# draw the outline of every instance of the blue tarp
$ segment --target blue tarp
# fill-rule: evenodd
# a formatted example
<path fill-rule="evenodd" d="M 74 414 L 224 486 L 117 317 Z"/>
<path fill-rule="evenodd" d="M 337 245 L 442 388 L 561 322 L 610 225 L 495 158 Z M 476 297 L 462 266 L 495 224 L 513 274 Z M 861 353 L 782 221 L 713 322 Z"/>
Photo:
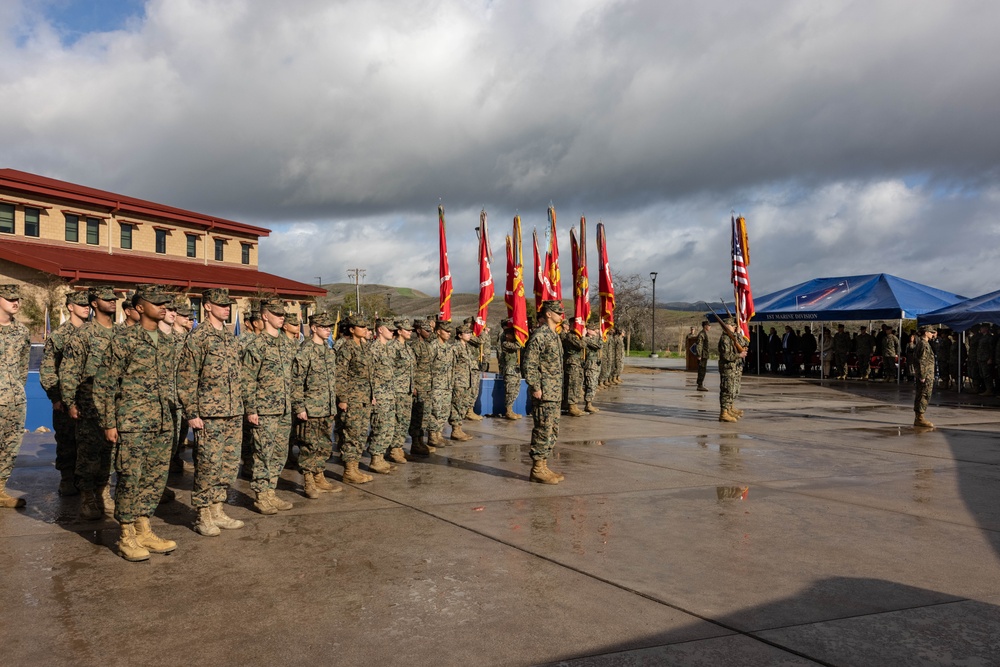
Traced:
<path fill-rule="evenodd" d="M 918 317 L 918 324 L 944 324 L 957 331 L 965 331 L 976 325 L 986 322 L 1000 325 L 1000 291 L 996 291 L 927 313 Z"/>
<path fill-rule="evenodd" d="M 754 299 L 756 313 L 751 322 L 776 321 L 888 320 L 897 319 L 910 319 L 963 301 L 965 297 L 890 275 L 882 273 L 844 277 L 818 278 L 775 292 Z"/>

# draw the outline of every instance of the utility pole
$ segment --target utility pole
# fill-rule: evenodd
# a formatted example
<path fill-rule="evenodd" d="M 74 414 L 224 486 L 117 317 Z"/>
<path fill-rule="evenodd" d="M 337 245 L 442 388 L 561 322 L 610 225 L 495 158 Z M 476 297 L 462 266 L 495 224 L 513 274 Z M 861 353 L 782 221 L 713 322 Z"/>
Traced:
<path fill-rule="evenodd" d="M 322 277 L 318 277 L 314 278 L 317 280 L 317 285 L 320 287 L 322 287 Z"/>
<path fill-rule="evenodd" d="M 347 273 L 349 277 L 354 279 L 356 287 L 356 307 L 359 314 L 362 312 L 360 301 L 360 281 L 366 276 L 366 270 L 361 268 L 347 269 Z"/>
<path fill-rule="evenodd" d="M 651 356 L 656 356 L 655 337 L 656 309 L 655 288 L 655 283 L 658 272 L 651 272 L 650 275 L 652 282 L 652 317 Z"/>

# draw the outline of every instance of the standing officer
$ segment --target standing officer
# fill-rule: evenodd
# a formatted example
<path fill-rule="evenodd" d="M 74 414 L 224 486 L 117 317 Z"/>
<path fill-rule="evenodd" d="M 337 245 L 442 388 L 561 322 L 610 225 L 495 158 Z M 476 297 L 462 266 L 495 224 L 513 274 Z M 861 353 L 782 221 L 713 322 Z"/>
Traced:
<path fill-rule="evenodd" d="M 285 309 L 282 301 L 276 299 L 263 301 L 260 308 L 265 330 L 250 342 L 243 351 L 242 360 L 244 391 L 244 412 L 253 432 L 253 471 L 251 488 L 255 493 L 254 507 L 262 514 L 269 515 L 291 509 L 293 505 L 277 496 L 275 492 L 278 479 L 287 459 L 291 424 L 292 361 L 296 344 L 282 332 L 285 319 Z"/>
<path fill-rule="evenodd" d="M 505 418 L 509 420 L 516 420 L 521 419 L 521 415 L 516 412 L 514 407 L 520 392 L 521 384 L 520 356 L 522 348 L 516 337 L 516 333 L 510 320 L 504 320 L 503 324 L 502 338 L 499 346 L 500 350 L 499 359 L 499 370 L 503 376 L 505 389 Z"/>
<path fill-rule="evenodd" d="M 176 355 L 175 364 L 179 362 L 186 337 L 193 327 L 192 315 L 193 310 L 184 297 L 178 296 L 172 306 L 176 315 L 173 325 L 173 337 Z M 181 451 L 187 442 L 189 427 L 187 420 L 183 416 L 183 412 L 178 403 L 175 412 L 175 425 L 174 442 L 171 455 L 170 472 L 183 473 L 185 469 L 185 463 L 180 456 Z"/>
<path fill-rule="evenodd" d="M 385 460 L 385 452 L 389 450 L 395 437 L 396 418 L 395 364 L 392 347 L 394 325 L 390 320 L 380 319 L 376 322 L 375 339 L 368 344 L 371 360 L 372 400 L 372 427 L 368 442 L 371 455 L 370 469 L 381 474 L 388 474 L 393 468 Z"/>
<path fill-rule="evenodd" d="M 929 327 L 920 327 L 914 350 L 915 394 L 914 407 L 915 415 L 914 426 L 919 427 L 931 428 L 935 425 L 924 417 L 933 389 L 935 374 L 935 358 L 931 343 L 936 336 L 936 330 Z"/>
<path fill-rule="evenodd" d="M 473 349 L 468 345 L 472 335 L 471 326 L 462 323 L 456 330 L 457 340 L 451 347 L 454 360 L 452 388 L 451 408 L 448 422 L 452 428 L 450 439 L 458 441 L 469 441 L 473 436 L 466 434 L 462 428 L 462 423 L 474 403 L 475 399 L 472 393 L 472 376 L 478 376 L 477 363 Z"/>
<path fill-rule="evenodd" d="M 191 502 L 199 514 L 194 529 L 203 536 L 219 536 L 220 529 L 240 529 L 245 524 L 225 514 L 223 507 L 230 486 L 235 482 L 240 457 L 241 426 L 244 413 L 242 380 L 239 343 L 224 325 L 229 319 L 232 302 L 227 288 L 212 288 L 202 293 L 206 319 L 187 336 L 177 372 L 177 391 L 179 400 L 191 428 L 196 432 L 195 471 Z"/>
<path fill-rule="evenodd" d="M 394 323 L 396 337 L 389 343 L 395 367 L 395 404 L 396 426 L 389 452 L 389 459 L 397 463 L 405 463 L 406 459 L 403 448 L 410 425 L 415 388 L 414 379 L 416 361 L 414 353 L 408 342 L 413 334 L 413 327 L 408 320 L 402 319 Z"/>
<path fill-rule="evenodd" d="M 174 430 L 175 388 L 175 345 L 158 327 L 165 314 L 164 306 L 173 300 L 159 285 L 139 285 L 136 292 L 135 308 L 140 317 L 138 325 L 117 331 L 95 379 L 94 392 L 101 427 L 108 442 L 115 447 L 115 468 L 118 478 L 115 497 L 115 519 L 122 525 L 117 553 L 130 562 L 148 560 L 150 553 L 169 553 L 177 547 L 176 542 L 161 538 L 153 532 L 149 520 L 155 511 L 166 487 Z"/>
<path fill-rule="evenodd" d="M 704 385 L 704 381 L 706 376 L 708 363 L 710 356 L 709 333 L 712 324 L 706 320 L 701 321 L 701 330 L 698 335 L 695 344 L 695 351 L 698 359 L 697 388 L 698 391 L 709 391 Z"/>
<path fill-rule="evenodd" d="M 728 318 L 718 345 L 720 380 L 720 412 L 719 421 L 726 422 L 735 422 L 742 417 L 743 411 L 734 408 L 734 403 L 739 394 L 743 363 L 747 355 L 746 347 L 749 341 L 743 336 L 741 331 L 734 329 L 735 323 L 734 318 Z M 738 347 L 742 348 L 741 352 Z"/>
<path fill-rule="evenodd" d="M 414 319 L 414 328 L 417 335 L 412 337 L 408 345 L 414 356 L 415 361 L 413 382 L 414 392 L 409 430 L 411 438 L 411 456 L 427 456 L 437 449 L 425 443 L 425 432 L 430 422 L 432 412 L 431 371 L 430 365 L 432 324 L 424 319 Z"/>
<path fill-rule="evenodd" d="M 328 343 L 334 319 L 328 312 L 321 312 L 311 316 L 309 321 L 311 337 L 300 346 L 292 363 L 292 410 L 302 424 L 302 435 L 298 463 L 304 479 L 304 492 L 307 498 L 316 499 L 321 493 L 342 492 L 342 487 L 331 484 L 325 477 L 326 464 L 332 453 L 333 446 L 332 439 L 333 420 L 336 413 L 336 354 Z"/>
<path fill-rule="evenodd" d="M 79 493 L 75 476 L 77 452 L 74 421 L 70 419 L 62 401 L 59 384 L 59 373 L 68 340 L 86 323 L 90 313 L 90 301 L 88 291 L 75 291 L 66 295 L 66 307 L 69 312 L 69 319 L 49 335 L 45 342 L 43 356 L 39 372 L 39 380 L 52 404 L 52 420 L 56 446 L 55 468 L 60 472 L 61 480 L 58 490 L 59 496 L 73 496 Z"/>
<path fill-rule="evenodd" d="M 6 493 L 5 486 L 12 472 L 22 439 L 26 415 L 26 400 L 25 385 L 27 381 L 31 344 L 28 329 L 14 319 L 20 308 L 20 286 L 16 284 L 0 284 L 0 508 L 19 508 L 25 506 L 25 498 L 13 497 Z"/>
<path fill-rule="evenodd" d="M 564 378 L 564 408 L 570 416 L 578 417 L 587 415 L 577 404 L 583 397 L 584 390 L 583 353 L 585 346 L 582 337 L 578 335 L 572 330 L 562 332 L 560 336 L 563 348 Z"/>
<path fill-rule="evenodd" d="M 435 326 L 435 337 L 430 346 L 429 362 L 431 382 L 430 417 L 428 424 L 428 444 L 439 447 L 447 445 L 442 433 L 451 413 L 453 377 L 455 366 L 455 359 L 452 347 L 448 342 L 454 330 L 450 322 L 438 321 Z"/>
<path fill-rule="evenodd" d="M 343 441 L 340 447 L 341 457 L 344 466 L 343 479 L 345 483 L 361 484 L 372 481 L 373 477 L 359 471 L 359 464 L 367 441 L 371 419 L 373 395 L 372 390 L 372 360 L 367 341 L 370 323 L 360 315 L 354 315 L 347 323 L 349 337 L 339 348 L 336 367 L 338 408 L 343 413 Z"/>
<path fill-rule="evenodd" d="M 547 460 L 551 455 L 558 437 L 560 412 L 563 390 L 563 349 L 558 333 L 565 318 L 561 301 L 544 301 L 538 315 L 539 325 L 533 330 L 525 347 L 523 361 L 524 376 L 527 381 L 532 398 L 534 427 L 532 431 L 530 453 L 533 463 L 530 475 L 531 481 L 547 484 L 558 484 L 565 477 L 547 468 Z"/>
<path fill-rule="evenodd" d="M 593 403 L 595 398 L 600 374 L 603 343 L 598 329 L 593 328 L 597 323 L 597 318 L 592 316 L 585 331 L 584 341 L 585 347 L 584 368 L 584 393 L 585 411 L 592 414 L 600 411 Z"/>

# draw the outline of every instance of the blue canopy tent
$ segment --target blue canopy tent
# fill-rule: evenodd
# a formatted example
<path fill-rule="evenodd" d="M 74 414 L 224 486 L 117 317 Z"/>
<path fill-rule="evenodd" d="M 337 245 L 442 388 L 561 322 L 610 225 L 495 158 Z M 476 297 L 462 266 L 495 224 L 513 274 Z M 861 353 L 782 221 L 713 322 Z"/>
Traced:
<path fill-rule="evenodd" d="M 773 322 L 853 320 L 898 320 L 900 337 L 902 320 L 916 317 L 961 302 L 965 297 L 887 274 L 882 273 L 853 276 L 818 278 L 755 298 L 755 314 L 750 323 Z M 822 329 L 819 337 L 822 342 Z"/>
<path fill-rule="evenodd" d="M 922 325 L 933 324 L 944 324 L 956 331 L 964 332 L 973 327 L 984 322 L 993 324 L 1000 325 L 1000 291 L 996 291 L 970 299 L 918 316 L 918 324 Z"/>

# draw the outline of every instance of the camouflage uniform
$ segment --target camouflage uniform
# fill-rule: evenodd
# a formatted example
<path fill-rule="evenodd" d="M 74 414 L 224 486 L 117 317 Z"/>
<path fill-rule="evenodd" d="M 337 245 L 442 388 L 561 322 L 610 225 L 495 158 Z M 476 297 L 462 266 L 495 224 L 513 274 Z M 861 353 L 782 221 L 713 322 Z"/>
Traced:
<path fill-rule="evenodd" d="M 205 425 L 197 435 L 194 483 L 192 493 L 192 504 L 197 510 L 226 501 L 228 489 L 235 481 L 239 463 L 241 429 L 244 412 L 240 348 L 236 338 L 224 327 L 218 331 L 207 320 L 193 330 L 186 338 L 177 373 L 177 394 L 185 416 L 189 421 L 200 417 Z M 217 299 L 229 301 L 227 290 L 206 290 L 204 298 L 213 303 L 218 303 Z"/>
<path fill-rule="evenodd" d="M 414 357 L 415 363 L 413 381 L 415 393 L 413 399 L 409 430 L 411 437 L 415 442 L 422 435 L 422 431 L 428 428 L 432 412 L 431 375 L 430 358 L 432 341 L 423 339 L 418 333 L 411 340 L 408 345 Z M 428 326 L 421 322 L 418 326 L 424 327 Z"/>
<path fill-rule="evenodd" d="M 94 388 L 101 429 L 118 429 L 114 465 L 118 477 L 115 500 L 115 519 L 122 523 L 134 523 L 139 517 L 152 517 L 165 489 L 172 446 L 175 403 L 174 371 L 175 367 L 175 346 L 171 336 L 159 331 L 147 331 L 141 325 L 117 330 L 94 382 Z M 150 303 L 166 303 L 170 297 L 159 290 L 140 291 Z"/>
<path fill-rule="evenodd" d="M 26 415 L 26 400 L 25 385 L 27 381 L 31 344 L 28 329 L 18 322 L 12 321 L 8 326 L 0 326 L 0 495 L 4 495 L 4 488 L 12 472 L 19 448 L 21 444 Z M 0 289 L 0 296 L 12 300 L 20 297 L 17 285 L 2 285 Z M 18 504 L 24 504 L 19 500 Z"/>
<path fill-rule="evenodd" d="M 621 382 L 620 377 L 623 371 L 624 367 L 625 345 L 623 332 L 615 331 L 614 344 L 612 352 L 613 358 L 613 369 L 611 379 L 617 382 Z"/>
<path fill-rule="evenodd" d="M 55 405 L 62 402 L 59 381 L 59 373 L 68 340 L 78 331 L 78 327 L 68 320 L 49 335 L 45 342 L 43 356 L 39 372 L 39 380 L 53 406 L 52 419 L 56 448 L 55 466 L 64 480 L 74 478 L 76 469 L 77 447 L 75 434 L 76 424 L 69 416 L 65 405 L 60 405 L 58 410 Z M 87 292 L 78 293 L 87 299 Z"/>
<path fill-rule="evenodd" d="M 899 354 L 899 339 L 891 329 L 886 331 L 886 335 L 883 340 L 881 353 L 882 359 L 883 377 L 887 380 L 891 379 L 895 380 L 897 373 L 897 361 Z"/>
<path fill-rule="evenodd" d="M 77 451 L 76 474 L 80 491 L 90 492 L 107 485 L 110 477 L 112 448 L 99 424 L 99 417 L 94 395 L 94 379 L 117 332 L 125 327 L 117 325 L 107 328 L 95 321 L 84 324 L 68 342 L 60 369 L 60 390 L 67 413 L 73 407 L 77 407 L 76 433 Z"/>
<path fill-rule="evenodd" d="M 847 357 L 850 351 L 851 345 L 851 339 L 849 334 L 845 331 L 839 331 L 834 336 L 832 341 L 833 345 L 834 362 L 836 369 L 833 374 L 841 378 L 845 378 L 847 371 Z"/>
<path fill-rule="evenodd" d="M 695 345 L 695 353 L 698 358 L 697 387 L 703 387 L 707 371 L 708 362 L 710 357 L 709 335 L 703 326 L 697 337 Z"/>
<path fill-rule="evenodd" d="M 533 460 L 549 459 L 558 438 L 559 429 L 560 409 L 563 393 L 563 347 L 558 335 L 545 324 L 533 330 L 524 349 L 522 365 L 524 377 L 532 394 L 540 388 L 542 395 L 540 399 L 532 398 L 534 427 L 532 431 L 530 454 Z"/>
<path fill-rule="evenodd" d="M 522 347 L 516 340 L 507 340 L 506 335 L 502 333 L 503 337 L 500 344 L 499 369 L 504 378 L 505 392 L 505 406 L 507 414 L 513 412 L 515 403 L 519 395 L 521 387 L 520 356 Z"/>
<path fill-rule="evenodd" d="M 935 356 L 930 344 L 922 336 L 918 336 L 914 349 L 915 394 L 914 405 L 914 412 L 921 415 L 926 411 L 933 390 L 935 373 Z"/>
<path fill-rule="evenodd" d="M 584 341 L 573 330 L 561 333 L 560 337 L 563 350 L 564 392 L 563 402 L 567 407 L 576 405 L 583 397 L 584 390 L 583 383 L 583 359 Z"/>
<path fill-rule="evenodd" d="M 398 337 L 389 343 L 395 367 L 395 405 L 396 423 L 395 434 L 390 447 L 403 447 L 410 425 L 414 399 L 414 381 L 416 360 L 413 349 Z M 401 324 L 396 323 L 399 329 Z"/>
<path fill-rule="evenodd" d="M 347 408 L 343 417 L 343 443 L 341 447 L 341 458 L 344 463 L 360 461 L 368 436 L 371 421 L 373 392 L 372 385 L 372 356 L 367 344 L 360 344 L 352 339 L 345 339 L 337 354 L 337 366 L 336 371 L 338 395 L 338 403 L 347 403 Z"/>
<path fill-rule="evenodd" d="M 273 491 L 287 459 L 291 426 L 292 361 L 296 345 L 280 331 L 275 336 L 265 332 L 257 336 L 243 349 L 242 358 L 244 392 L 244 411 L 247 416 L 257 414 L 259 423 L 252 428 L 253 440 L 253 473 L 250 488 L 257 493 Z M 277 316 L 283 313 L 272 310 Z"/>
<path fill-rule="evenodd" d="M 472 384 L 472 375 L 477 373 L 477 360 L 473 357 L 475 353 L 466 342 L 459 340 L 451 345 L 454 360 L 453 371 L 451 406 L 448 422 L 452 427 L 461 426 L 463 419 L 475 401 Z"/>
<path fill-rule="evenodd" d="M 371 363 L 371 384 L 374 401 L 372 408 L 372 429 L 368 440 L 370 452 L 373 456 L 383 454 L 390 448 L 395 438 L 396 420 L 395 359 L 391 342 L 383 342 L 377 339 L 368 344 Z"/>
<path fill-rule="evenodd" d="M 874 348 L 874 339 L 868 332 L 861 332 L 857 337 L 855 343 L 855 349 L 858 359 L 858 371 L 862 379 L 867 379 L 870 374 L 870 367 L 871 359 Z"/>
<path fill-rule="evenodd" d="M 720 381 L 720 407 L 723 412 L 731 410 L 740 391 L 743 361 L 732 340 L 728 335 L 724 334 L 720 337 L 718 345 Z M 737 330 L 734 332 L 741 346 L 745 348 L 748 343 L 747 339 L 743 337 L 741 332 Z"/>
<path fill-rule="evenodd" d="M 431 381 L 431 403 L 430 418 L 428 422 L 428 432 L 441 434 L 450 416 L 452 403 L 452 385 L 455 366 L 455 359 L 452 346 L 436 337 L 430 344 L 429 364 Z"/>
<path fill-rule="evenodd" d="M 613 329 L 608 335 L 607 339 L 604 343 L 601 356 L 601 367 L 599 379 L 599 386 L 606 386 L 612 377 L 614 360 L 613 355 L 613 351 L 616 344 L 616 336 Z"/>
<path fill-rule="evenodd" d="M 336 354 L 327 343 L 316 344 L 311 339 L 303 342 L 292 363 L 292 410 L 294 414 L 305 412 L 308 418 L 303 424 L 298 465 L 303 473 L 323 474 L 333 449 L 332 436 L 333 420 L 336 413 L 337 390 L 336 385 Z"/>
<path fill-rule="evenodd" d="M 584 339 L 585 346 L 584 369 L 584 400 L 586 404 L 592 403 L 596 397 L 596 392 L 599 381 L 601 370 L 603 343 L 599 335 L 587 336 Z"/>

